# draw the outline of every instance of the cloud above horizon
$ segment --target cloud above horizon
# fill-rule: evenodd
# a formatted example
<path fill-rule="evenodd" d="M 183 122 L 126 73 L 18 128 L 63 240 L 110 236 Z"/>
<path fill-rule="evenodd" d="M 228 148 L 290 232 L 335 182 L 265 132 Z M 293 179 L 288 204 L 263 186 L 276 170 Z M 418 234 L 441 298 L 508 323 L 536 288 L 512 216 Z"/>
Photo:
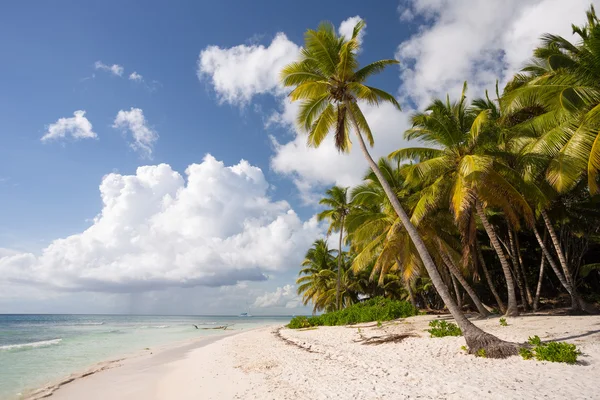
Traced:
<path fill-rule="evenodd" d="M 590 4 L 590 0 L 572 0 L 566 8 L 564 0 L 509 0 L 502 2 L 492 2 L 485 0 L 443 0 L 433 2 L 429 0 L 403 0 L 398 9 L 401 21 L 419 23 L 417 33 L 399 45 L 396 56 L 401 62 L 401 84 L 399 92 L 402 99 L 412 101 L 419 107 L 424 107 L 434 97 L 459 96 L 464 81 L 468 80 L 470 96 L 482 96 L 487 88 L 493 93 L 496 80 L 500 80 L 500 90 L 531 56 L 532 50 L 538 43 L 541 35 L 548 32 L 570 38 L 572 34 L 571 23 L 579 24 L 585 20 L 585 12 Z"/>
<path fill-rule="evenodd" d="M 60 118 L 54 123 L 48 125 L 47 130 L 40 140 L 43 142 L 71 137 L 75 139 L 97 138 L 97 134 L 93 130 L 91 122 L 85 117 L 86 111 L 82 110 L 78 110 L 73 113 L 74 117 L 64 118 Z"/>
<path fill-rule="evenodd" d="M 141 109 L 132 107 L 129 111 L 121 110 L 118 112 L 113 124 L 113 128 L 120 129 L 130 133 L 134 141 L 130 143 L 130 147 L 136 151 L 139 151 L 143 157 L 151 158 L 153 150 L 153 146 L 159 137 L 158 133 L 149 126 Z"/>
<path fill-rule="evenodd" d="M 301 304 L 301 298 L 297 295 L 295 286 L 289 284 L 282 287 L 278 287 L 272 292 L 266 292 L 262 295 L 257 297 L 252 307 L 257 308 L 286 308 L 290 309 L 299 307 Z"/>
<path fill-rule="evenodd" d="M 116 64 L 110 65 L 105 64 L 100 61 L 96 61 L 94 65 L 96 70 L 102 70 L 110 73 L 121 78 L 124 72 L 124 67 L 120 65 Z"/>
<path fill-rule="evenodd" d="M 259 281 L 268 279 L 266 274 L 284 271 L 299 264 L 305 250 L 324 231 L 315 218 L 303 222 L 286 201 L 272 201 L 268 194 L 269 185 L 260 169 L 243 160 L 229 167 L 207 154 L 201 164 L 188 165 L 185 178 L 166 164 L 139 167 L 134 175 L 109 174 L 103 178 L 100 188 L 103 207 L 91 226 L 83 232 L 55 240 L 39 254 L 7 252 L 0 253 L 0 274 L 5 282 L 24 283 L 38 287 L 65 291 L 134 292 L 180 287 L 232 285 L 241 281 Z"/>

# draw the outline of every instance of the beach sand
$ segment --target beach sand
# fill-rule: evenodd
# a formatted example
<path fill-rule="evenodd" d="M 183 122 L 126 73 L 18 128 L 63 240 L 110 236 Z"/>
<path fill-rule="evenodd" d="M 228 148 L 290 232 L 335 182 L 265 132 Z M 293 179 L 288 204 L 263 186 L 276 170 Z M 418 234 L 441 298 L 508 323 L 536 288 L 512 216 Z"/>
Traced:
<path fill-rule="evenodd" d="M 385 323 L 380 328 L 373 324 L 363 324 L 360 330 L 356 327 L 323 327 L 307 330 L 291 330 L 274 326 L 249 331 L 223 338 L 212 338 L 181 348 L 167 350 L 133 360 L 62 386 L 52 394 L 51 399 L 114 399 L 140 400 L 145 399 L 352 399 L 534 399 L 587 399 L 600 398 L 598 383 L 600 376 L 600 316 L 572 316 L 529 315 L 507 319 L 509 326 L 501 327 L 497 318 L 473 322 L 503 339 L 524 343 L 529 336 L 538 335 L 544 340 L 557 340 L 575 343 L 583 353 L 576 365 L 522 360 L 517 356 L 502 360 L 479 358 L 466 354 L 460 349 L 465 343 L 463 337 L 430 338 L 426 331 L 428 322 L 437 316 L 419 316 Z M 405 333 L 415 335 L 397 343 L 366 345 L 360 342 L 361 338 Z"/>

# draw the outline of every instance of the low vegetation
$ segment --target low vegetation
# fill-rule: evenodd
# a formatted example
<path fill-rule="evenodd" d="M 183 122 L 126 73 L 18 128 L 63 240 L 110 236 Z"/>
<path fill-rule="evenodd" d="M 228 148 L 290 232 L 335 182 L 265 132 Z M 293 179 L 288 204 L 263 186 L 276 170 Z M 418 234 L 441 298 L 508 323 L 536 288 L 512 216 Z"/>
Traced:
<path fill-rule="evenodd" d="M 418 314 L 418 310 L 408 302 L 377 297 L 353 305 L 339 311 L 335 311 L 312 317 L 298 316 L 293 318 L 288 325 L 289 328 L 294 329 L 308 328 L 314 326 L 329 326 L 346 325 L 377 321 L 379 327 L 382 321 L 386 321 L 413 316 Z"/>
<path fill-rule="evenodd" d="M 506 318 L 500 318 L 499 321 L 500 325 L 503 326 L 508 326 L 508 324 Z"/>
<path fill-rule="evenodd" d="M 530 337 L 528 341 L 532 348 L 521 348 L 519 354 L 526 360 L 532 359 L 534 358 L 539 361 L 560 362 L 571 364 L 576 363 L 578 357 L 581 353 L 574 344 L 572 344 L 565 342 L 554 342 L 542 343 L 541 339 L 537 336 Z"/>
<path fill-rule="evenodd" d="M 426 331 L 430 333 L 431 337 L 459 336 L 462 336 L 462 331 L 456 324 L 452 323 L 442 320 L 434 320 L 429 323 L 430 328 Z"/>

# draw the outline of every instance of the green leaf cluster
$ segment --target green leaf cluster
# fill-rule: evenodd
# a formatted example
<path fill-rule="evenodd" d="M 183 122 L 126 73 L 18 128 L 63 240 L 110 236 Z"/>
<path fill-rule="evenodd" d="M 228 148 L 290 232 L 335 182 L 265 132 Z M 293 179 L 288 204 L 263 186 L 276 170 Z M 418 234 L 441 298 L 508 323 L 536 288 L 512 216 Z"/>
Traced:
<path fill-rule="evenodd" d="M 462 332 L 460 328 L 455 324 L 442 320 L 434 320 L 429 322 L 430 329 L 426 330 L 430 333 L 431 337 L 459 336 L 461 336 Z"/>
<path fill-rule="evenodd" d="M 530 337 L 528 341 L 532 348 L 520 348 L 519 353 L 526 361 L 534 358 L 539 361 L 560 362 L 570 364 L 576 363 L 578 357 L 581 353 L 581 351 L 577 349 L 576 345 L 565 342 L 554 342 L 542 343 L 541 339 L 537 336 Z"/>

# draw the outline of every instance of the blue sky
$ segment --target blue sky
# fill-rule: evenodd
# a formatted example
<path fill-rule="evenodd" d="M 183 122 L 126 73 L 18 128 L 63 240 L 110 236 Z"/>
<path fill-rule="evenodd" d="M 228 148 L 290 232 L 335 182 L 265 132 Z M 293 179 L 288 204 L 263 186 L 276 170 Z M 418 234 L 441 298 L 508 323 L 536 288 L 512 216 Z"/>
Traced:
<path fill-rule="evenodd" d="M 4 62 L 0 64 L 0 211 L 0 287 L 9 288 L 0 298 L 0 312 L 134 312 L 205 313 L 236 312 L 237 304 L 252 303 L 263 313 L 291 313 L 299 310 L 292 288 L 300 256 L 311 239 L 322 233 L 322 227 L 307 224 L 318 209 L 313 200 L 323 188 L 334 183 L 348 185 L 357 183 L 366 166 L 358 153 L 344 158 L 326 148 L 311 152 L 303 147 L 304 139 L 290 124 L 295 108 L 286 103 L 281 88 L 270 83 L 281 60 L 292 60 L 306 30 L 327 19 L 339 27 L 347 18 L 360 17 L 368 23 L 359 59 L 399 58 L 404 64 L 375 78 L 372 83 L 396 95 L 406 111 L 366 110 L 379 142 L 373 153 L 379 157 L 405 144 L 402 137 L 411 110 L 422 106 L 433 96 L 456 92 L 466 78 L 474 95 L 491 86 L 496 79 L 504 81 L 521 66 L 541 33 L 548 31 L 569 35 L 571 22 L 581 21 L 589 1 L 574 1 L 567 7 L 556 0 L 507 1 L 503 5 L 463 1 L 386 0 L 371 4 L 360 1 L 332 2 L 234 1 L 212 2 L 107 1 L 92 3 L 70 1 L 6 3 L 0 16 L 0 46 Z M 55 240 L 85 233 L 104 208 L 99 188 L 106 174 L 114 173 L 120 183 L 135 175 L 138 166 L 168 164 L 171 170 L 154 171 L 166 193 L 175 198 L 178 188 L 186 188 L 184 170 L 193 163 L 202 164 L 194 176 L 207 180 L 197 187 L 211 187 L 214 176 L 229 176 L 226 168 L 237 164 L 247 159 L 239 189 L 216 185 L 210 196 L 225 196 L 197 226 L 219 223 L 219 212 L 227 213 L 231 225 L 188 234 L 168 221 L 193 219 L 199 204 L 180 198 L 176 216 L 156 211 L 165 199 L 129 204 L 101 224 L 102 234 L 89 233 L 55 245 L 50 255 L 42 256 Z M 206 260 L 194 253 L 175 280 L 164 266 L 179 262 L 157 251 L 147 267 L 133 238 L 153 247 L 146 230 L 147 221 L 161 220 L 151 228 L 177 234 L 192 248 L 192 240 L 220 241 L 252 234 L 244 220 L 278 233 L 278 221 L 291 210 L 297 216 L 283 223 L 289 235 L 269 235 L 278 258 L 267 262 L 268 248 L 235 265 L 236 257 L 246 257 L 250 247 L 241 244 L 240 253 Z M 71 118 L 76 110 L 84 110 L 96 138 L 40 140 L 60 118 Z M 118 111 L 129 112 L 134 108 L 144 115 L 143 129 L 157 135 L 150 155 L 132 148 L 134 131 L 129 118 L 122 129 L 114 127 Z M 109 231 L 132 242 L 132 248 L 119 247 L 120 253 L 108 246 Z M 231 198 L 268 198 L 267 212 Z M 128 261 L 136 265 L 130 274 L 119 274 L 107 266 Z M 96 66 L 96 62 L 123 67 L 121 76 Z M 88 277 L 85 271 L 94 269 L 111 278 Z M 264 52 L 265 63 L 250 61 L 256 52 Z M 182 284 L 189 267 L 198 276 Z M 267 55 L 287 51 L 270 64 Z M 138 191 L 133 198 L 146 201 L 150 196 Z M 213 60 L 210 69 L 200 68 L 201 61 Z M 206 286 L 206 272 L 217 280 Z M 134 71 L 143 77 L 137 81 L 128 78 Z M 233 86 L 218 86 L 219 76 Z M 184 177 L 170 181 L 173 170 Z M 252 243 L 251 250 L 260 249 L 263 242 Z M 280 123 L 267 122 L 276 114 Z M 203 158 L 211 153 L 214 163 Z M 255 166 L 263 172 L 256 178 Z M 152 287 L 145 286 L 152 275 Z"/>

